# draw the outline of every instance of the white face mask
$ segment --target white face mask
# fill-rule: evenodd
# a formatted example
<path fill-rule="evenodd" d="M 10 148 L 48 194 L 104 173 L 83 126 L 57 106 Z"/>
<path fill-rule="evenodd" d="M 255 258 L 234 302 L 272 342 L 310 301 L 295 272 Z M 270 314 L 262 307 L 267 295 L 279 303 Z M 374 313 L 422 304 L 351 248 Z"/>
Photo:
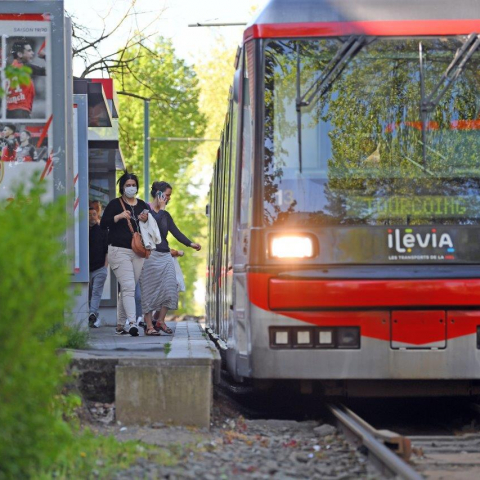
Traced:
<path fill-rule="evenodd" d="M 128 198 L 132 198 L 136 195 L 137 191 L 137 187 L 133 186 L 129 186 L 124 188 L 124 192 L 125 194 Z"/>

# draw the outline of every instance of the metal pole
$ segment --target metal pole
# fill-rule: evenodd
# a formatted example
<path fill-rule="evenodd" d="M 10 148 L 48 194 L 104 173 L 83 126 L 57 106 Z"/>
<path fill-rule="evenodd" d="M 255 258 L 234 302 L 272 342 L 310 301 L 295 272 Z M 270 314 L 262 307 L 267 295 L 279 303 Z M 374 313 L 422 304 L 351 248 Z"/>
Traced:
<path fill-rule="evenodd" d="M 149 196 L 149 186 L 150 182 L 149 177 L 149 169 L 150 151 L 149 120 L 149 100 L 144 100 L 144 200 L 148 202 Z"/>

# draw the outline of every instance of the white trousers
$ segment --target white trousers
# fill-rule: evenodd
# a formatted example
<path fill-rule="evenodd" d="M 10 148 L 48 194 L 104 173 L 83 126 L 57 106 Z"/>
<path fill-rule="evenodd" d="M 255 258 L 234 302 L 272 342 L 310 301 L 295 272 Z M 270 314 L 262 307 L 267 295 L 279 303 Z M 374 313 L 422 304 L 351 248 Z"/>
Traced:
<path fill-rule="evenodd" d="M 140 277 L 145 259 L 137 255 L 130 249 L 119 247 L 110 246 L 108 248 L 108 261 L 120 285 L 120 291 L 117 302 L 117 328 L 123 328 L 127 322 L 134 324 L 136 323 L 135 292 L 136 285 Z"/>

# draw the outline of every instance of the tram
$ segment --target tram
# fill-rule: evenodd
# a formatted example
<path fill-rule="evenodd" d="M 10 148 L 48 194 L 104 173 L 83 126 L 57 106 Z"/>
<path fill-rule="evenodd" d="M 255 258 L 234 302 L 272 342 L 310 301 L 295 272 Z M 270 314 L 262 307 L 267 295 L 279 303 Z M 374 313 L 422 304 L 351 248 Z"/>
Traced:
<path fill-rule="evenodd" d="M 306 390 L 319 385 L 325 395 L 373 396 L 378 395 L 472 395 L 480 392 L 480 10 L 475 0 L 403 0 L 271 0 L 247 27 L 237 57 L 224 128 L 211 183 L 209 206 L 209 252 L 207 274 L 207 325 L 222 342 L 225 365 L 235 380 L 267 385 L 278 380 L 293 380 Z"/>

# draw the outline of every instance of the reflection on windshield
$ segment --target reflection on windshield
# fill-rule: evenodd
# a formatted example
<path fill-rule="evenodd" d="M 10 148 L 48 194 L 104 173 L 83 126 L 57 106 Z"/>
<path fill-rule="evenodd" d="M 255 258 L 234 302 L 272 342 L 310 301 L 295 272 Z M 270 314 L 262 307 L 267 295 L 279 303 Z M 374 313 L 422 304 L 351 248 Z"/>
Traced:
<path fill-rule="evenodd" d="M 473 54 L 459 77 L 422 121 L 420 87 L 419 44 L 421 40 L 425 91 L 432 92 L 464 41 L 464 36 L 432 39 L 378 39 L 363 47 L 348 63 L 326 92 L 301 109 L 302 167 L 300 171 L 297 122 L 298 78 L 301 92 L 309 91 L 341 48 L 342 42 L 338 39 L 324 39 L 312 41 L 273 41 L 265 48 L 265 123 L 264 216 L 266 224 L 275 225 L 287 223 L 319 225 L 419 225 L 480 224 L 480 88 L 480 55 L 478 51 Z"/>

